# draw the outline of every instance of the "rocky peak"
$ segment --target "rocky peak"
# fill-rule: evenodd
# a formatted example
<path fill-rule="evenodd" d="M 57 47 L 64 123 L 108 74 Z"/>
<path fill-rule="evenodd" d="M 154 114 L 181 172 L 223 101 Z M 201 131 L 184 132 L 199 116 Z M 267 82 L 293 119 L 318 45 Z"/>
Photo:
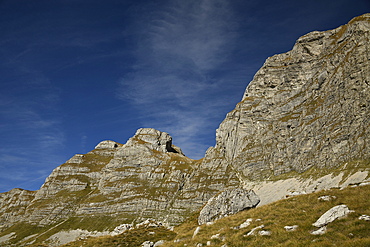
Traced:
<path fill-rule="evenodd" d="M 4 205 L 4 212 L 17 205 L 25 205 L 15 216 L 8 220 L 9 214 L 0 215 L 0 220 L 5 222 L 4 227 L 17 222 L 25 222 L 42 226 L 50 225 L 74 217 L 92 218 L 97 217 L 106 217 L 119 224 L 154 218 L 165 221 L 172 225 L 180 222 L 192 212 L 200 207 L 216 192 L 223 191 L 227 187 L 219 181 L 233 176 L 222 171 L 198 171 L 196 162 L 183 155 L 180 149 L 172 144 L 172 137 L 167 133 L 149 128 L 138 129 L 134 136 L 128 140 L 126 144 L 122 144 L 112 141 L 102 141 L 91 151 L 86 154 L 76 154 L 65 163 L 54 169 L 40 189 L 25 197 L 23 190 L 15 190 L 0 196 L 0 205 Z M 11 196 L 13 196 L 13 203 L 6 206 Z M 235 178 L 230 180 L 235 183 Z"/>
<path fill-rule="evenodd" d="M 150 149 L 160 151 L 158 152 L 167 153 L 167 152 L 178 153 L 184 155 L 179 147 L 176 147 L 176 146 L 172 144 L 172 138 L 168 133 L 164 132 L 151 128 L 141 128 L 136 131 L 136 132 L 133 138 L 129 138 L 131 139 L 125 144 L 128 146 L 136 145 L 139 144 L 144 145 Z"/>
<path fill-rule="evenodd" d="M 110 140 L 106 140 L 99 143 L 99 144 L 95 146 L 95 149 L 114 149 L 120 146 L 121 145 L 115 142 Z"/>

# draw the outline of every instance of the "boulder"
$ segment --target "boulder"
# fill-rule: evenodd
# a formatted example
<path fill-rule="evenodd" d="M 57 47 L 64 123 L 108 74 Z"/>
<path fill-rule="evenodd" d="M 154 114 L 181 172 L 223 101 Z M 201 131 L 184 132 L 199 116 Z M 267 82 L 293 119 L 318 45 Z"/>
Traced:
<path fill-rule="evenodd" d="M 122 224 L 116 227 L 115 228 L 110 234 L 111 236 L 115 236 L 121 234 L 126 231 L 132 228 L 134 226 L 131 224 Z"/>
<path fill-rule="evenodd" d="M 253 235 L 255 235 L 257 230 L 261 229 L 265 227 L 264 225 L 259 225 L 261 226 L 258 226 L 254 228 L 245 235 L 244 234 L 245 237 Z"/>
<path fill-rule="evenodd" d="M 331 201 L 336 199 L 336 196 L 326 195 L 318 197 L 318 200 L 321 201 Z"/>
<path fill-rule="evenodd" d="M 153 247 L 154 245 L 154 243 L 150 241 L 147 241 L 143 242 L 141 246 L 144 247 Z"/>
<path fill-rule="evenodd" d="M 314 223 L 312 225 L 316 227 L 322 227 L 332 222 L 337 219 L 345 216 L 352 212 L 346 205 L 339 205 L 330 209 L 326 212 Z"/>
<path fill-rule="evenodd" d="M 195 230 L 192 237 L 193 238 L 199 233 L 200 229 L 199 225 Z"/>
<path fill-rule="evenodd" d="M 201 225 L 211 221 L 219 219 L 256 206 L 260 200 L 258 196 L 251 190 L 247 190 L 240 188 L 234 189 L 229 189 L 211 198 L 203 208 L 200 213 L 198 220 L 198 224 Z"/>
<path fill-rule="evenodd" d="M 212 234 L 211 239 L 221 239 L 220 234 L 219 232 L 218 234 L 213 235 Z"/>
<path fill-rule="evenodd" d="M 327 229 L 327 228 L 328 227 L 324 226 L 322 227 L 317 230 L 311 231 L 311 234 L 314 235 L 321 235 L 326 233 Z"/>
<path fill-rule="evenodd" d="M 370 216 L 368 215 L 362 215 L 357 219 L 361 220 L 370 221 Z"/>
<path fill-rule="evenodd" d="M 239 225 L 238 229 L 240 229 L 245 228 L 249 226 L 253 220 L 254 219 L 250 218 L 246 220 L 246 221 Z"/>
<path fill-rule="evenodd" d="M 298 225 L 293 225 L 291 226 L 284 226 L 284 229 L 287 231 L 295 231 L 298 227 Z"/>
<path fill-rule="evenodd" d="M 261 236 L 267 236 L 271 235 L 271 231 L 262 230 L 257 233 Z"/>
<path fill-rule="evenodd" d="M 160 240 L 156 242 L 155 242 L 153 246 L 154 247 L 161 246 L 166 242 L 164 240 Z"/>

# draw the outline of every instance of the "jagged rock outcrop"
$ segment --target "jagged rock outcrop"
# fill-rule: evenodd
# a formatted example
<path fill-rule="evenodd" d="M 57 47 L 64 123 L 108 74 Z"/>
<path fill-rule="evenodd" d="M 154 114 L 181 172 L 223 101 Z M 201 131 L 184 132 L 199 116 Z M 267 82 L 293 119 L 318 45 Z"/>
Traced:
<path fill-rule="evenodd" d="M 104 225 L 103 230 L 110 229 L 125 223 L 139 222 L 149 218 L 154 218 L 172 225 L 180 223 L 193 212 L 198 209 L 213 195 L 230 187 L 237 186 L 239 182 L 235 176 L 226 173 L 222 169 L 202 170 L 199 166 L 199 162 L 185 157 L 180 148 L 173 145 L 171 136 L 164 132 L 148 128 L 138 129 L 135 135 L 124 144 L 120 144 L 113 141 L 104 141 L 98 144 L 95 149 L 86 154 L 76 154 L 64 164 L 58 167 L 53 171 L 39 190 L 32 192 L 19 189 L 15 189 L 6 193 L 0 194 L 0 203 L 1 207 L 0 216 L 1 227 L 6 228 L 16 224 L 31 224 L 40 227 L 51 226 L 58 223 L 58 227 L 67 233 L 69 229 L 64 229 L 63 225 L 74 219 L 93 219 L 99 224 Z"/>
<path fill-rule="evenodd" d="M 111 149 L 118 148 L 119 146 L 119 144 L 115 142 L 110 140 L 105 140 L 107 141 L 103 141 L 99 143 L 99 144 L 95 146 L 95 149 Z"/>
<path fill-rule="evenodd" d="M 240 188 L 234 189 L 229 189 L 211 198 L 201 210 L 198 219 L 198 224 L 201 225 L 236 213 L 241 211 L 255 207 L 260 201 L 257 195 L 251 190 L 248 191 L 244 189 Z"/>
<path fill-rule="evenodd" d="M 21 218 L 24 216 L 26 209 L 31 201 L 34 199 L 36 191 L 30 191 L 16 188 L 4 193 L 0 193 L 0 232 L 4 228 L 14 224 Z"/>
<path fill-rule="evenodd" d="M 256 74 L 248 86 L 241 102 L 228 114 L 217 131 L 216 146 L 208 150 L 205 160 L 210 163 L 216 163 L 223 158 L 235 169 L 243 180 L 258 180 L 293 171 L 302 172 L 314 167 L 319 168 L 333 168 L 356 159 L 368 160 L 370 156 L 370 67 L 369 53 L 370 13 L 351 20 L 348 24 L 332 30 L 323 32 L 312 32 L 299 38 L 291 51 L 268 58 L 263 66 Z"/>

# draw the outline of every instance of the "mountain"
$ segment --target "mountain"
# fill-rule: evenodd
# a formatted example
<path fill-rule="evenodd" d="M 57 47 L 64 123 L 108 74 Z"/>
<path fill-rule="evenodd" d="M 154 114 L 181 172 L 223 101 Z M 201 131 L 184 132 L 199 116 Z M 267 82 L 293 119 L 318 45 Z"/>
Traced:
<path fill-rule="evenodd" d="M 18 244 L 23 244 L 34 241 L 41 242 L 61 231 L 72 227 L 86 229 L 93 231 L 113 231 L 115 227 L 122 224 L 137 223 L 152 218 L 163 222 L 167 225 L 175 225 L 181 223 L 190 215 L 197 210 L 214 194 L 228 187 L 235 187 L 240 183 L 233 173 L 216 168 L 208 169 L 202 169 L 201 162 L 187 158 L 178 147 L 172 145 L 172 139 L 167 133 L 149 128 L 138 129 L 135 135 L 123 145 L 113 141 L 104 141 L 100 143 L 90 152 L 86 154 L 77 154 L 52 172 L 38 191 L 30 191 L 15 189 L 0 195 L 0 215 L 1 229 L 4 235 L 8 232 L 17 234 L 10 239 Z M 19 233 L 19 229 L 29 229 L 25 232 Z M 19 242 L 28 236 L 25 242 Z"/>
<path fill-rule="evenodd" d="M 162 227 L 154 227 L 150 228 L 138 227 L 129 230 L 120 235 L 82 239 L 63 246 L 64 247 L 125 246 L 129 247 L 136 246 L 141 246 L 145 238 L 147 246 L 151 246 L 150 241 L 155 246 L 177 247 L 190 246 L 244 247 L 277 246 L 311 246 L 320 247 L 324 246 L 359 247 L 368 247 L 370 243 L 370 230 L 368 226 L 370 219 L 370 202 L 368 198 L 370 190 L 370 185 L 364 186 L 348 187 L 342 190 L 333 189 L 297 196 L 241 212 L 216 221 L 212 224 L 207 224 L 199 226 L 196 217 L 191 217 L 171 232 L 166 232 Z M 332 214 L 334 220 L 322 227 L 313 226 L 326 212 L 332 212 L 336 208 L 347 208 L 345 217 L 334 219 L 338 215 Z M 138 239 L 137 235 L 144 236 Z M 162 241 L 163 245 L 159 245 Z"/>
<path fill-rule="evenodd" d="M 171 136 L 164 132 L 149 128 L 140 129 L 124 144 L 111 141 L 102 141 L 88 154 L 77 154 L 53 171 L 38 191 L 16 189 L 0 194 L 0 241 L 2 245 L 17 246 L 44 243 L 51 247 L 67 242 L 61 234 L 70 235 L 79 228 L 78 238 L 81 234 L 97 236 L 112 233 L 116 227 L 125 224 L 136 224 L 151 218 L 168 226 L 177 225 L 199 210 L 214 196 L 233 189 L 241 188 L 254 191 L 262 205 L 287 197 L 335 187 L 343 188 L 349 185 L 369 182 L 370 154 L 370 56 L 369 48 L 370 14 L 365 14 L 336 29 L 323 32 L 312 32 L 299 38 L 291 51 L 268 58 L 249 84 L 241 101 L 225 118 L 216 133 L 216 145 L 208 149 L 203 160 L 193 160 L 185 156 L 179 147 L 173 146 Z"/>
<path fill-rule="evenodd" d="M 228 114 L 217 131 L 215 147 L 208 150 L 204 160 L 212 166 L 220 160 L 226 165 L 230 165 L 245 186 L 252 188 L 260 195 L 265 196 L 270 189 L 276 186 L 284 187 L 279 192 L 297 191 L 299 193 L 311 192 L 317 188 L 322 189 L 339 186 L 339 182 L 345 178 L 345 174 L 340 172 L 334 177 L 329 176 L 325 178 L 326 185 L 318 178 L 331 173 L 335 170 L 345 169 L 349 172 L 355 174 L 347 183 L 355 183 L 367 177 L 368 172 L 358 167 L 369 167 L 370 148 L 369 144 L 370 132 L 370 92 L 369 13 L 351 20 L 348 24 L 329 31 L 321 32 L 312 32 L 299 38 L 291 51 L 268 58 L 246 89 L 242 101 Z M 297 180 L 303 172 L 314 173 L 313 179 L 303 184 Z M 294 178 L 284 184 L 267 181 L 289 176 Z M 271 194 L 272 198 L 260 198 L 266 203 L 278 199 Z"/>

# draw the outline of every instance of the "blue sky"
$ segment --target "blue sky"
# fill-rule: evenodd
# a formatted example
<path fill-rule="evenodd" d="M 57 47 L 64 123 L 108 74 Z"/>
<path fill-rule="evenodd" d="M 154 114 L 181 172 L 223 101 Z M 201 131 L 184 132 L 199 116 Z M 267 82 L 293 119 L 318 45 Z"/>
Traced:
<path fill-rule="evenodd" d="M 228 112 L 239 102 L 246 87 L 267 57 L 290 50 L 298 37 L 314 30 L 328 30 L 346 23 L 352 18 L 370 11 L 370 0 L 350 0 L 273 1 L 251 0 L 160 0 L 156 1 L 80 0 L 0 0 L 0 193 L 16 187 L 32 190 L 38 189 L 53 169 L 64 162 L 76 153 L 86 153 L 102 140 L 111 140 L 124 143 L 141 127 L 151 127 L 170 133 L 174 140 L 174 144 L 181 147 L 187 156 L 197 159 L 203 157 L 205 150 L 215 144 L 215 130 Z"/>

